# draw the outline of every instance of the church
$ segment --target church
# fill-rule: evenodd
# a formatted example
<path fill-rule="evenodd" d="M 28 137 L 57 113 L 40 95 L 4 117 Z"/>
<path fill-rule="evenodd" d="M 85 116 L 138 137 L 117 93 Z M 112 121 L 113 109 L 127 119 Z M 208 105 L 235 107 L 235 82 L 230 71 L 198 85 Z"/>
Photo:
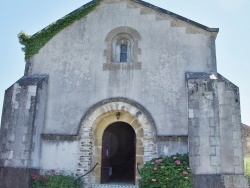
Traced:
<path fill-rule="evenodd" d="M 245 188 L 249 186 L 244 173 L 241 127 L 239 88 L 216 71 L 217 67 L 215 43 L 219 28 L 211 28 L 161 8 L 140 0 L 93 0 L 31 36 L 24 33 L 19 33 L 19 39 L 25 53 L 26 64 L 24 76 L 18 80 L 5 91 L 0 137 L 0 187 L 10 188 L 27 187 L 32 174 L 54 170 L 58 173 L 81 175 L 87 173 L 95 166 L 91 172 L 83 177 L 85 188 L 122 187 L 137 187 L 140 178 L 139 169 L 148 161 L 155 157 L 188 153 L 194 188 Z"/>

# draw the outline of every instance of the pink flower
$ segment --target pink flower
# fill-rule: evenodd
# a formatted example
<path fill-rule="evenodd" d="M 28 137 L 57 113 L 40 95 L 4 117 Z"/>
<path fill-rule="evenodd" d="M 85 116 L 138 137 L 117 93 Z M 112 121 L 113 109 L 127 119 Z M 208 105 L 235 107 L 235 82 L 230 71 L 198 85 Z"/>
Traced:
<path fill-rule="evenodd" d="M 44 181 L 47 181 L 48 179 L 47 175 L 46 177 L 45 175 L 43 178 Z"/>
<path fill-rule="evenodd" d="M 180 165 L 181 161 L 179 160 L 175 160 L 175 164 Z"/>
<path fill-rule="evenodd" d="M 157 159 L 156 158 L 155 163 L 159 163 L 162 162 L 162 159 Z"/>
<path fill-rule="evenodd" d="M 188 175 L 188 172 L 187 171 L 183 171 L 182 174 L 184 175 Z"/>
<path fill-rule="evenodd" d="M 36 175 L 33 176 L 33 179 L 38 179 L 40 176 L 36 174 Z"/>
<path fill-rule="evenodd" d="M 157 167 L 152 168 L 156 171 L 157 169 Z"/>
<path fill-rule="evenodd" d="M 156 179 L 152 179 L 153 183 L 154 182 L 158 181 Z"/>

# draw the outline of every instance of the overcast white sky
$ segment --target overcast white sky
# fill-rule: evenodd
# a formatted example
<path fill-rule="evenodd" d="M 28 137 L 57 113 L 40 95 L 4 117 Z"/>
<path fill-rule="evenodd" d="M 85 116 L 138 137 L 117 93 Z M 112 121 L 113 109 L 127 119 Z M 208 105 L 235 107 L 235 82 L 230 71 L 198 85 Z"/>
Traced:
<path fill-rule="evenodd" d="M 249 48 L 250 42 L 250 0 L 146 0 L 150 3 L 168 10 L 209 27 L 214 27 L 220 29 L 216 42 L 218 72 L 235 84 L 240 88 L 242 118 L 243 123 L 250 125 L 250 52 Z M 16 81 L 23 76 L 24 68 L 25 64 L 24 59 L 24 54 L 21 50 L 21 46 L 18 41 L 17 35 L 22 29 L 29 34 L 33 34 L 60 18 L 81 6 L 90 1 L 86 0 L 23 0 L 19 1 L 15 0 L 2 0 L 0 3 L 0 42 L 1 46 L 0 51 L 1 62 L 0 67 L 0 118 L 1 116 L 2 106 L 4 95 L 4 91 Z"/>

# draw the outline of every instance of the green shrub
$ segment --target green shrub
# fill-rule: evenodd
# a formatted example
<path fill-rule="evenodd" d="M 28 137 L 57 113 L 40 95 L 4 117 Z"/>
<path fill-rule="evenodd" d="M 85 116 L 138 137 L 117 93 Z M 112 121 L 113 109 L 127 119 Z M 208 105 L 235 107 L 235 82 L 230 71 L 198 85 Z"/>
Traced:
<path fill-rule="evenodd" d="M 246 175 L 248 180 L 248 184 L 250 185 L 250 176 L 248 175 Z"/>
<path fill-rule="evenodd" d="M 47 174 L 43 175 L 36 175 L 32 176 L 32 188 L 74 188 L 74 176 L 69 176 L 58 174 L 54 174 L 53 170 L 52 173 Z M 79 180 L 78 179 L 76 188 L 82 188 L 83 186 L 83 184 L 81 180 Z"/>
<path fill-rule="evenodd" d="M 192 186 L 192 176 L 190 172 L 189 163 L 189 159 L 187 154 L 181 155 L 182 154 L 177 154 L 172 156 L 164 158 L 160 157 L 160 158 L 153 159 L 145 164 L 141 169 L 141 173 L 140 188 L 191 188 Z"/>
<path fill-rule="evenodd" d="M 244 157 L 244 162 L 245 174 L 248 176 L 250 176 L 250 157 Z"/>

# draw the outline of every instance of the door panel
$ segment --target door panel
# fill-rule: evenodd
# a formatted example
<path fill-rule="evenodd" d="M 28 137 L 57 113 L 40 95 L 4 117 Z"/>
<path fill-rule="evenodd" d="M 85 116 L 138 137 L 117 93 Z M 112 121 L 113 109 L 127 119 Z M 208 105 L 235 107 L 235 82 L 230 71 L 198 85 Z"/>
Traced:
<path fill-rule="evenodd" d="M 136 137 L 134 129 L 128 124 L 123 122 L 117 122 L 108 126 L 104 132 L 102 142 L 102 158 L 101 179 L 101 183 L 117 182 L 128 183 L 135 183 L 135 173 L 136 167 L 135 162 L 136 150 L 135 143 Z"/>
<path fill-rule="evenodd" d="M 107 128 L 104 132 L 103 138 L 102 141 L 102 158 L 101 175 L 101 183 L 107 183 L 109 182 L 110 168 L 110 162 L 109 158 L 111 157 L 109 157 L 110 151 L 110 130 L 108 129 Z"/>

